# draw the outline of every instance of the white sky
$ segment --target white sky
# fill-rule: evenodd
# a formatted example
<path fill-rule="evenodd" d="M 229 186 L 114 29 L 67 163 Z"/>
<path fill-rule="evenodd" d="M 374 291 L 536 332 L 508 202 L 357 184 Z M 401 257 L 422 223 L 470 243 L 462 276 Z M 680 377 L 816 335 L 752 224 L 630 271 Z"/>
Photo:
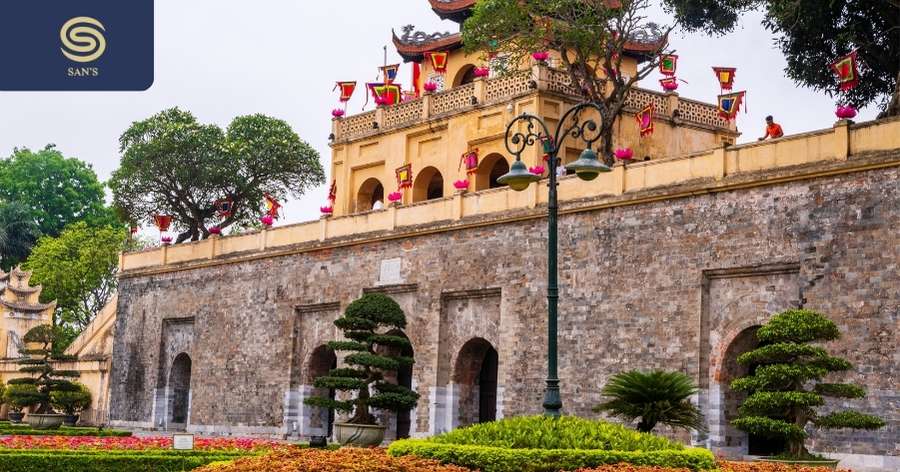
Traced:
<path fill-rule="evenodd" d="M 175 105 L 192 112 L 203 122 L 215 122 L 224 128 L 237 115 L 262 113 L 286 120 L 301 137 L 321 153 L 323 167 L 329 172 L 330 151 L 327 139 L 330 130 L 330 110 L 339 105 L 332 85 L 338 80 L 372 81 L 383 60 L 383 45 L 388 45 L 389 62 L 401 62 L 392 47 L 390 31 L 411 23 L 426 31 L 456 31 L 456 23 L 439 21 L 425 0 L 366 1 L 258 0 L 251 2 L 232 0 L 156 0 L 155 84 L 146 92 L 86 92 L 68 93 L 0 92 L 0 156 L 8 156 L 16 146 L 37 149 L 54 142 L 65 155 L 90 162 L 104 181 L 118 165 L 118 137 L 133 122 Z M 796 85 L 782 75 L 785 61 L 773 43 L 773 37 L 761 27 L 759 13 L 743 17 L 743 28 L 725 37 L 706 37 L 701 34 L 678 34 L 671 40 L 679 55 L 678 77 L 687 81 L 677 91 L 683 96 L 713 103 L 719 90 L 710 66 L 737 66 L 735 90 L 747 89 L 747 113 L 740 113 L 737 126 L 745 133 L 740 142 L 753 141 L 762 134 L 764 116 L 772 114 L 788 134 L 829 127 L 834 123 L 835 100 Z M 327 184 L 296 201 L 286 202 L 286 223 L 316 219 L 327 192 Z M 349 114 L 359 113 L 365 95 L 359 88 L 349 108 Z M 409 83 L 410 68 L 405 64 L 399 77 L 405 86 Z M 874 119 L 877 109 L 866 109 L 856 120 Z M 656 74 L 642 84 L 647 88 L 659 90 Z M 662 24 L 667 19 L 660 9 L 650 15 Z"/>

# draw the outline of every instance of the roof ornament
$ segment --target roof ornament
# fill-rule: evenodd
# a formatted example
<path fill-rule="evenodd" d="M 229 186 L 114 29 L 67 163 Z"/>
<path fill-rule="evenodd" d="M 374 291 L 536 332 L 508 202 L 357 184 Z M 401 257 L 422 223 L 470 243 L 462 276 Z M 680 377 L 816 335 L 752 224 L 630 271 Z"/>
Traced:
<path fill-rule="evenodd" d="M 451 36 L 451 32 L 437 32 L 429 34 L 421 31 L 415 31 L 415 26 L 410 24 L 403 27 L 402 30 L 404 34 L 400 39 L 400 42 L 404 44 L 418 45 L 422 45 Z"/>
<path fill-rule="evenodd" d="M 659 42 L 665 35 L 664 31 L 660 25 L 654 22 L 648 22 L 643 28 L 639 28 L 632 31 L 628 39 L 640 43 L 651 44 Z"/>

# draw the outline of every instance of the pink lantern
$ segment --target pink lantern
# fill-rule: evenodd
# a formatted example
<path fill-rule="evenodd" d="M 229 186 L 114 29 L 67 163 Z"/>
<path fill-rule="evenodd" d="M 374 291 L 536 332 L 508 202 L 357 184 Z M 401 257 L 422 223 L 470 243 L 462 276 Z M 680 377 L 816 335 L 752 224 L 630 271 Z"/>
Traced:
<path fill-rule="evenodd" d="M 388 200 L 391 202 L 397 202 L 401 200 L 403 196 L 404 195 L 400 192 L 393 192 L 388 195 Z"/>
<path fill-rule="evenodd" d="M 458 180 L 453 183 L 454 187 L 458 190 L 464 190 L 468 189 L 469 184 L 468 180 Z"/>
<path fill-rule="evenodd" d="M 323 214 L 327 215 L 331 215 L 333 212 L 333 207 L 329 206 L 323 206 L 321 207 L 320 208 L 320 212 Z"/>
<path fill-rule="evenodd" d="M 163 236 L 161 239 L 162 244 L 167 246 L 171 244 L 173 240 L 174 239 L 170 236 Z"/>
<path fill-rule="evenodd" d="M 424 90 L 429 93 L 432 93 L 436 91 L 438 87 L 438 84 L 432 81 L 431 81 L 424 83 Z"/>
<path fill-rule="evenodd" d="M 261 217 L 260 216 L 260 221 L 264 226 L 269 227 L 273 225 L 274 219 L 272 215 L 267 214 Z"/>
<path fill-rule="evenodd" d="M 532 58 L 536 61 L 543 63 L 545 63 L 549 58 L 550 57 L 549 52 L 545 51 L 537 51 L 532 54 Z"/>
<path fill-rule="evenodd" d="M 214 226 L 209 228 L 209 233 L 215 235 L 220 235 L 221 233 L 221 228 L 218 226 Z"/>
<path fill-rule="evenodd" d="M 633 150 L 630 148 L 622 148 L 614 150 L 614 154 L 617 159 L 625 161 L 629 161 L 633 159 Z"/>
<path fill-rule="evenodd" d="M 539 166 L 534 166 L 529 168 L 529 172 L 536 175 L 543 175 L 543 174 L 545 170 L 544 166 L 538 165 Z"/>
<path fill-rule="evenodd" d="M 486 67 L 476 67 L 473 71 L 474 76 L 477 77 L 481 78 L 488 77 L 490 74 L 490 69 Z"/>
<path fill-rule="evenodd" d="M 857 110 L 852 106 L 838 106 L 835 113 L 839 119 L 850 119 L 854 118 L 857 114 Z"/>
<path fill-rule="evenodd" d="M 332 112 L 332 116 L 335 118 L 340 118 L 344 116 L 345 112 L 343 109 L 333 109 Z"/>

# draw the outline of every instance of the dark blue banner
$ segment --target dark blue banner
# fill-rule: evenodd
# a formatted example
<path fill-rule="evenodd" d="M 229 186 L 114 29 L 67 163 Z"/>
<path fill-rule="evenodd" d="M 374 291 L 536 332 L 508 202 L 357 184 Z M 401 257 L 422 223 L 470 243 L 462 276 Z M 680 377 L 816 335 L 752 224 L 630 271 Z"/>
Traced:
<path fill-rule="evenodd" d="M 154 62 L 154 35 L 153 0 L 0 0 L 0 52 L 0 90 L 9 91 L 140 90 L 147 90 L 153 84 Z"/>

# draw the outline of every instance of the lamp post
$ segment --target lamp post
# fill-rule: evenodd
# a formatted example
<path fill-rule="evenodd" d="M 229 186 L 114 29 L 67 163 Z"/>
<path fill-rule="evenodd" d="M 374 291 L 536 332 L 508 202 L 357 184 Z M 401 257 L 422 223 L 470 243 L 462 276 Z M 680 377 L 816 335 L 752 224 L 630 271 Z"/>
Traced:
<path fill-rule="evenodd" d="M 558 417 L 562 406 L 559 386 L 557 329 L 559 292 L 558 285 L 558 227 L 557 170 L 560 165 L 558 155 L 564 140 L 570 138 L 584 141 L 586 146 L 579 159 L 566 166 L 567 171 L 573 172 L 583 180 L 593 180 L 602 172 L 608 172 L 612 169 L 600 161 L 590 146 L 600 139 L 599 127 L 593 119 L 583 119 L 582 114 L 592 109 L 601 117 L 599 106 L 593 103 L 582 103 L 568 110 L 560 120 L 552 135 L 545 122 L 536 116 L 525 113 L 518 116 L 508 125 L 505 136 L 506 149 L 516 158 L 508 173 L 498 179 L 499 183 L 506 184 L 515 191 L 524 191 L 530 184 L 541 180 L 541 176 L 530 173 L 521 159 L 521 155 L 527 147 L 540 143 L 548 157 L 549 181 L 548 216 L 548 266 L 547 289 L 548 311 L 548 371 L 543 403 L 544 415 Z"/>

